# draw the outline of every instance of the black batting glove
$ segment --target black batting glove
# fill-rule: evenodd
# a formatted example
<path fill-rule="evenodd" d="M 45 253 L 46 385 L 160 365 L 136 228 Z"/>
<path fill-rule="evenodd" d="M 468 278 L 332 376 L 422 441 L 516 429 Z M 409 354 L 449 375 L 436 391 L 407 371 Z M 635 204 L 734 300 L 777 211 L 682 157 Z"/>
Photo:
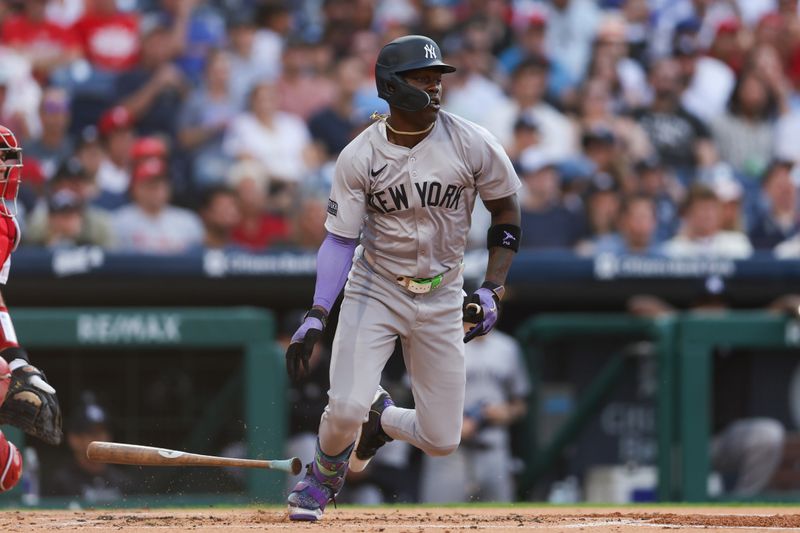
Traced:
<path fill-rule="evenodd" d="M 287 373 L 292 381 L 297 381 L 309 373 L 309 361 L 313 351 L 314 346 L 321 336 L 324 329 L 328 314 L 321 309 L 316 307 L 307 312 L 301 325 L 292 337 L 291 342 L 286 352 L 286 363 Z"/>

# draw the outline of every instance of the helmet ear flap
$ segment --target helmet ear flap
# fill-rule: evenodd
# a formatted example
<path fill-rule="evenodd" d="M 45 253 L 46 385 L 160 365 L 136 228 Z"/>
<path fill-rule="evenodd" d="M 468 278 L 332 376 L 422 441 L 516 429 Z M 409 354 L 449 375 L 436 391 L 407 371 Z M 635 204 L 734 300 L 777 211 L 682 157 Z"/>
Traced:
<path fill-rule="evenodd" d="M 387 99 L 390 105 L 402 110 L 414 112 L 424 109 L 430 102 L 430 97 L 428 93 L 411 85 L 407 82 L 398 74 L 392 74 L 386 85 L 394 89 L 389 93 L 390 98 Z"/>

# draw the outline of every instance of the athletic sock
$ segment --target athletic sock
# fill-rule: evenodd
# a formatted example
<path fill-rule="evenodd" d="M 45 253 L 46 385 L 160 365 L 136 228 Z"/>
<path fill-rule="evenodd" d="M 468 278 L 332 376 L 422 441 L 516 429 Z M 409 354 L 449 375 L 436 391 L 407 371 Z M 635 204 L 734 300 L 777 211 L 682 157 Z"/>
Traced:
<path fill-rule="evenodd" d="M 316 450 L 312 468 L 314 475 L 318 481 L 333 490 L 335 495 L 342 488 L 347 470 L 349 458 L 355 444 L 352 444 L 339 454 L 335 456 L 329 456 L 322 451 L 319 442 L 317 438 Z"/>

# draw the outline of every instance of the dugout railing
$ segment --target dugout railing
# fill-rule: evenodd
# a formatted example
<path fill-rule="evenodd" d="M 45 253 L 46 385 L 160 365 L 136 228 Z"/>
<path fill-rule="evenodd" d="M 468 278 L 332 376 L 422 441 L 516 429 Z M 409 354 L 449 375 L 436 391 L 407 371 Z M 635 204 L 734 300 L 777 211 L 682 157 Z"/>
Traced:
<path fill-rule="evenodd" d="M 674 330 L 675 324 L 673 318 L 646 319 L 618 314 L 559 313 L 541 315 L 528 320 L 518 329 L 517 338 L 525 350 L 534 393 L 530 401 L 526 423 L 527 433 L 524 462 L 525 468 L 520 477 L 520 491 L 524 496 L 553 465 L 566 446 L 575 440 L 589 419 L 596 414 L 622 374 L 625 366 L 640 356 L 637 343 L 648 342 L 656 358 L 659 371 L 659 384 L 656 401 L 658 444 L 658 480 L 657 497 L 664 502 L 674 498 L 673 485 L 674 404 L 675 370 L 673 352 Z M 593 340 L 619 340 L 620 349 L 614 353 L 588 386 L 578 396 L 572 413 L 548 442 L 538 445 L 539 396 L 543 359 L 548 351 L 575 338 L 584 342 Z"/>
<path fill-rule="evenodd" d="M 710 469 L 709 447 L 711 436 L 711 423 L 712 359 L 715 348 L 722 347 L 728 349 L 800 349 L 800 322 L 797 317 L 762 311 L 732 311 L 725 313 L 684 313 L 679 319 L 675 346 L 678 372 L 677 389 L 677 421 L 676 434 L 680 441 L 680 462 L 681 470 L 679 499 L 683 501 L 696 502 L 708 501 L 707 481 Z M 797 494 L 791 493 L 785 498 L 796 502 Z M 779 496 L 761 497 L 755 499 L 784 499 Z M 763 387 L 769 387 L 770 383 L 764 383 Z"/>
<path fill-rule="evenodd" d="M 659 501 L 703 502 L 712 500 L 707 491 L 710 467 L 712 360 L 715 349 L 795 349 L 800 347 L 800 321 L 797 317 L 762 311 L 730 311 L 717 313 L 685 312 L 669 317 L 650 319 L 638 318 L 625 314 L 544 314 L 531 318 L 518 329 L 517 338 L 525 350 L 534 392 L 528 412 L 524 470 L 519 478 L 521 494 L 530 491 L 555 462 L 568 445 L 576 439 L 590 417 L 595 416 L 621 374 L 624 365 L 637 356 L 636 344 L 644 340 L 651 344 L 650 355 L 656 358 L 659 373 L 656 399 L 658 452 L 657 457 L 658 482 L 657 495 Z M 603 369 L 580 394 L 570 415 L 548 442 L 537 446 L 539 374 L 543 359 L 561 344 L 577 340 L 619 339 L 623 347 L 611 356 Z M 796 500 L 797 492 L 782 496 L 773 494 L 756 496 L 762 500 Z"/>
<path fill-rule="evenodd" d="M 242 360 L 241 371 L 225 382 L 220 382 L 218 390 L 209 390 L 206 398 L 198 399 L 208 406 L 185 441 L 189 447 L 198 445 L 230 415 L 225 408 L 238 394 L 244 405 L 243 419 L 248 458 L 283 458 L 287 432 L 287 410 L 285 374 L 275 342 L 275 328 L 273 316 L 268 310 L 246 307 L 218 308 L 100 308 L 14 309 L 14 321 L 20 343 L 32 352 L 40 349 L 103 348 L 112 350 L 135 349 L 140 351 L 173 349 L 236 350 L 241 352 Z M 141 505 L 152 506 L 181 504 L 198 505 L 217 503 L 276 502 L 283 497 L 285 476 L 279 472 L 247 468 L 244 494 L 192 494 L 188 491 L 171 495 L 145 494 L 128 497 L 121 501 L 109 502 L 112 506 Z M 98 506 L 103 502 L 84 502 L 75 498 L 41 498 L 41 506 L 56 507 L 71 504 Z M 21 486 L 0 497 L 0 506 L 21 505 Z M 18 444 L 24 444 L 23 433 L 4 425 L 3 430 Z M 208 452 L 194 448 L 185 451 Z"/>

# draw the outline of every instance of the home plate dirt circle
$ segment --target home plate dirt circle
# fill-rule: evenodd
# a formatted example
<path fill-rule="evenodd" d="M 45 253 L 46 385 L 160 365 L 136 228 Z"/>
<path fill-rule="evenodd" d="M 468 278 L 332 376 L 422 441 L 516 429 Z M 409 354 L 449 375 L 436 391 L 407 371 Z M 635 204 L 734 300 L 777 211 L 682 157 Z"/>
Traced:
<path fill-rule="evenodd" d="M 568 532 L 572 531 L 628 533 L 636 532 L 713 530 L 718 531 L 800 531 L 800 511 L 791 507 L 652 507 L 594 508 L 516 506 L 498 507 L 400 507 L 360 508 L 346 507 L 329 510 L 322 521 L 315 523 L 299 523 L 288 521 L 284 508 L 192 509 L 51 511 L 15 510 L 0 511 L 0 531 L 49 532 L 69 531 L 166 533 L 189 531 L 223 531 L 227 533 L 262 531 L 331 531 L 375 533 L 459 532 L 464 531 L 516 532 L 531 530 Z"/>

